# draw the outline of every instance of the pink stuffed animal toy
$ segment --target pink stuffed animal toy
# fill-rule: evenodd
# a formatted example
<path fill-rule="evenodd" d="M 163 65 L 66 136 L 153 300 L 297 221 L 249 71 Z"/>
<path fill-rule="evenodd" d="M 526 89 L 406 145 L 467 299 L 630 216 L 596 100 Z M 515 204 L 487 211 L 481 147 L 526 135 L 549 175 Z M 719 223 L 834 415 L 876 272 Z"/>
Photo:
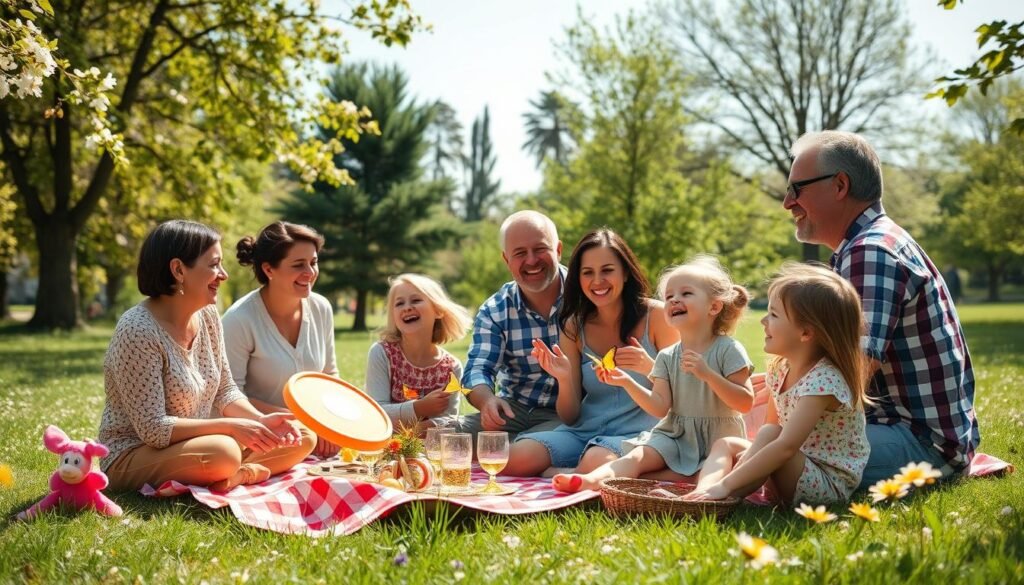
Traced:
<path fill-rule="evenodd" d="M 92 470 L 92 457 L 97 456 L 106 456 L 109 452 L 105 446 L 88 439 L 84 441 L 71 441 L 65 433 L 51 424 L 44 432 L 44 444 L 48 450 L 60 456 L 58 469 L 50 478 L 51 493 L 40 501 L 17 515 L 18 520 L 32 519 L 40 513 L 60 504 L 66 504 L 78 509 L 91 507 L 102 514 L 113 516 L 122 516 L 122 509 L 100 492 L 108 486 L 108 479 L 105 474 L 97 470 Z"/>

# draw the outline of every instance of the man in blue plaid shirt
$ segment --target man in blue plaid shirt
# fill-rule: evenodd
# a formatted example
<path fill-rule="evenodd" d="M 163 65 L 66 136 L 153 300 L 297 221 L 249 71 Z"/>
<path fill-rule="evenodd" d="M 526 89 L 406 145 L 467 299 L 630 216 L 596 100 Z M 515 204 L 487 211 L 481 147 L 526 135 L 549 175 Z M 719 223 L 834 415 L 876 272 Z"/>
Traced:
<path fill-rule="evenodd" d="M 938 269 L 911 236 L 886 215 L 880 201 L 883 193 L 881 164 L 875 151 L 861 136 L 847 132 L 827 131 L 804 135 L 794 144 L 790 181 L 784 206 L 793 216 L 798 241 L 827 245 L 834 253 L 830 262 L 834 270 L 852 283 L 861 295 L 867 329 L 862 341 L 873 374 L 866 394 L 875 401 L 865 407 L 871 454 L 863 476 L 861 488 L 891 476 L 909 462 L 929 462 L 947 478 L 966 472 L 981 437 L 973 405 L 975 380 L 966 341 L 950 292 Z"/>
<path fill-rule="evenodd" d="M 560 424 L 555 408 L 558 389 L 556 380 L 542 369 L 536 359 L 531 356 L 533 339 L 541 340 L 550 347 L 559 341 L 558 315 L 566 269 L 559 264 L 562 248 L 554 222 L 537 211 L 522 211 L 509 216 L 501 226 L 502 257 L 514 278 L 481 305 L 475 319 L 472 340 L 462 381 L 464 387 L 472 389 L 468 399 L 480 412 L 463 418 L 463 431 L 475 433 L 481 430 L 506 430 L 513 436 L 522 432 L 552 429 Z"/>

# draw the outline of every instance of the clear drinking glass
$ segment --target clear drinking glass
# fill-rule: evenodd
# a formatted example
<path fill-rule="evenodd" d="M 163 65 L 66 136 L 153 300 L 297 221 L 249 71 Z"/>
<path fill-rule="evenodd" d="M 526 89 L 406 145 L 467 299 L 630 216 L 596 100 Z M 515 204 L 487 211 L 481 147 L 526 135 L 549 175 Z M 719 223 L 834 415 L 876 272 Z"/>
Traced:
<path fill-rule="evenodd" d="M 483 470 L 489 474 L 489 480 L 482 493 L 500 493 L 502 489 L 496 480 L 496 475 L 502 471 L 507 464 L 509 456 L 509 440 L 508 433 L 504 431 L 483 431 L 477 434 L 477 459 Z"/>
<path fill-rule="evenodd" d="M 443 486 L 456 487 L 469 487 L 471 478 L 472 442 L 472 435 L 465 433 L 446 433 L 440 435 L 441 445 L 441 478 Z"/>
<path fill-rule="evenodd" d="M 360 460 L 367 464 L 368 468 L 368 472 L 371 478 L 376 478 L 376 464 L 383 456 L 383 449 L 372 451 L 361 451 L 359 455 Z"/>
<path fill-rule="evenodd" d="M 441 438 L 442 434 L 454 432 L 450 429 L 445 427 L 433 427 L 426 430 L 424 441 L 424 448 L 426 452 L 426 457 L 434 469 L 435 479 L 440 477 L 442 453 L 441 448 Z"/>

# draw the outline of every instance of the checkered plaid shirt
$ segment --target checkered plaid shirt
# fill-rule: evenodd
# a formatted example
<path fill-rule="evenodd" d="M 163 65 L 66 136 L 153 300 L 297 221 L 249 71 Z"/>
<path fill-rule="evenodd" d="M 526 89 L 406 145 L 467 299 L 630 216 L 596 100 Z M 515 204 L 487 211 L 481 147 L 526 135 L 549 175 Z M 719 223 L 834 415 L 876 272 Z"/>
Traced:
<path fill-rule="evenodd" d="M 942 470 L 944 475 L 965 470 L 980 440 L 979 429 L 974 410 L 974 375 L 963 331 L 950 294 L 939 271 L 912 237 L 886 215 L 880 203 L 875 203 L 851 224 L 831 261 L 834 270 L 852 283 L 861 295 L 867 328 L 862 344 L 867 355 L 882 363 L 871 381 L 867 394 L 877 401 L 866 408 L 867 421 L 872 424 L 907 424 L 915 436 L 941 453 L 947 464 Z"/>
<path fill-rule="evenodd" d="M 529 407 L 553 408 L 557 395 L 557 381 L 543 370 L 531 356 L 533 338 L 542 339 L 549 347 L 559 341 L 558 312 L 562 299 L 561 291 L 549 314 L 545 316 L 538 314 L 526 305 L 516 282 L 505 283 L 501 289 L 482 304 L 475 318 L 472 340 L 462 381 L 463 387 L 470 388 L 482 384 L 497 390 L 497 396 L 509 400 L 514 400 Z M 567 271 L 564 266 L 559 266 L 559 273 L 563 287 Z"/>

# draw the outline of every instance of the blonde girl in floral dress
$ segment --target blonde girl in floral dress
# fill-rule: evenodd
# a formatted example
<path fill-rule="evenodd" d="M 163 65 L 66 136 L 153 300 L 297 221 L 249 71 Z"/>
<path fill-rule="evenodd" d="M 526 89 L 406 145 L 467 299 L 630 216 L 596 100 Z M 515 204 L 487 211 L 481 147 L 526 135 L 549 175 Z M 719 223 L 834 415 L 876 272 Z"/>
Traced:
<path fill-rule="evenodd" d="M 869 455 L 863 407 L 866 378 L 860 343 L 863 319 L 860 299 L 851 284 L 825 267 L 788 263 L 770 285 L 768 314 L 761 320 L 765 331 L 765 351 L 778 357 L 771 362 L 765 382 L 772 395 L 765 424 L 752 442 L 732 437 L 716 442 L 701 473 L 696 490 L 687 497 L 714 500 L 747 495 L 769 481 L 773 492 L 786 503 L 831 503 L 847 501 L 858 486 Z"/>
<path fill-rule="evenodd" d="M 402 274 L 392 279 L 387 299 L 387 322 L 380 335 L 380 341 L 371 346 L 368 357 L 366 390 L 387 412 L 395 426 L 411 426 L 426 420 L 431 425 L 447 426 L 459 412 L 460 392 L 444 392 L 453 374 L 458 381 L 462 375 L 462 363 L 440 346 L 462 338 L 471 324 L 471 318 L 467 310 L 450 299 L 440 284 L 429 277 L 417 274 Z"/>

